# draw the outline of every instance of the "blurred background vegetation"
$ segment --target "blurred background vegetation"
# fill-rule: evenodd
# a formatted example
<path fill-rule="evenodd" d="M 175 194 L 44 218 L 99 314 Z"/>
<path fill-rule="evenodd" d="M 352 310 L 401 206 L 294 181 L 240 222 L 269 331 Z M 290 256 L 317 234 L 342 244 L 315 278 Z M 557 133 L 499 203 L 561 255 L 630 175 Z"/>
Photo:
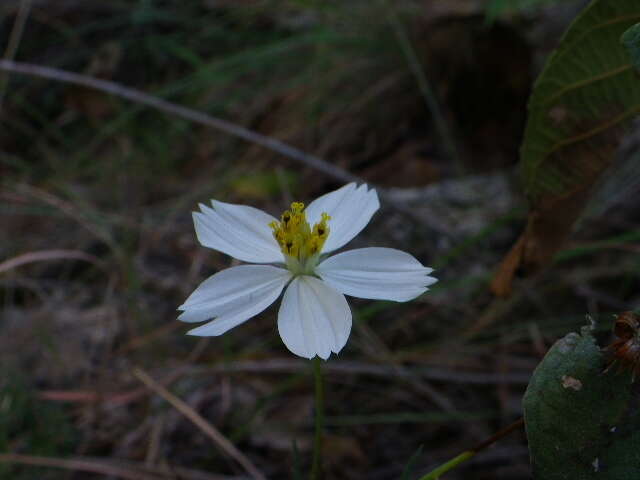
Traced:
<path fill-rule="evenodd" d="M 533 81 L 559 37 L 585 2 L 566 0 L 400 0 L 396 1 L 236 0 L 113 0 L 105 3 L 74 0 L 4 0 L 0 6 L 0 52 L 4 58 L 67 70 L 115 82 L 228 121 L 296 146 L 374 185 L 389 199 L 354 246 L 388 246 L 410 251 L 425 264 L 436 267 L 440 281 L 430 293 L 409 304 L 353 300 L 354 330 L 345 349 L 327 363 L 326 479 L 397 479 L 410 468 L 409 479 L 476 444 L 521 415 L 521 397 L 531 373 L 553 341 L 593 316 L 604 339 L 614 313 L 638 306 L 638 209 L 633 194 L 588 208 L 569 244 L 543 274 L 518 280 L 510 297 L 496 300 L 488 291 L 492 273 L 526 222 L 526 205 L 514 173 Z M 138 366 L 180 398 L 218 429 L 270 479 L 291 478 L 308 467 L 312 430 L 313 392 L 308 363 L 289 354 L 276 333 L 274 308 L 219 338 L 201 339 L 183 335 L 190 327 L 176 321 L 176 308 L 202 279 L 231 264 L 230 258 L 197 245 L 189 212 L 209 198 L 254 205 L 277 215 L 292 199 L 307 201 L 344 183 L 332 175 L 208 127 L 115 96 L 58 81 L 0 72 L 0 479 L 150 478 L 247 479 L 245 470 L 164 399 L 145 388 L 131 372 Z M 525 479 L 530 477 L 524 434 L 519 431 L 449 475 L 447 479 Z M 55 468 L 36 466 L 35 456 L 73 461 Z"/>

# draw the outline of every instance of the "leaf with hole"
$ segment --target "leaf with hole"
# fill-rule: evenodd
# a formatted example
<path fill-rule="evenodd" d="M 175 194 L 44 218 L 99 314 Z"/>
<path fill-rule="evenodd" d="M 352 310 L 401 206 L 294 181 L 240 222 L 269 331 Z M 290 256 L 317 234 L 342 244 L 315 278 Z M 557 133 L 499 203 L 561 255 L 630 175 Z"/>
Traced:
<path fill-rule="evenodd" d="M 640 470 L 640 415 L 637 408 L 637 397 L 629 373 L 618 373 L 615 368 L 605 371 L 606 359 L 596 343 L 589 327 L 583 327 L 581 334 L 571 333 L 560 340 L 551 348 L 532 376 L 523 401 L 525 423 L 534 477 L 537 480 L 616 480 L 637 478 Z"/>

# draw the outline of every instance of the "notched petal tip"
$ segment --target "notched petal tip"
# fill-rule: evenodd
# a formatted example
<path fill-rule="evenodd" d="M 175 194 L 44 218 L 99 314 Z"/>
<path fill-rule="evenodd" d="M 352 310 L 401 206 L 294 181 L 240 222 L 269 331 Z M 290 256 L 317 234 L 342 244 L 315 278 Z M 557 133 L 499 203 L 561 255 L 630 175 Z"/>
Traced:
<path fill-rule="evenodd" d="M 185 335 L 194 336 L 203 336 L 199 334 L 198 331 L 201 327 L 197 327 L 197 328 L 192 329 L 186 332 Z"/>
<path fill-rule="evenodd" d="M 186 332 L 186 335 L 204 337 L 219 336 L 225 333 L 227 331 L 212 331 L 210 327 L 215 320 L 211 322 L 201 326 L 197 327 Z"/>
<path fill-rule="evenodd" d="M 438 282 L 438 279 L 427 274 L 428 275 L 424 277 L 424 287 L 428 287 Z M 429 272 L 427 273 L 432 273 L 430 272 Z"/>
<path fill-rule="evenodd" d="M 202 282 L 177 310 L 185 310 L 178 316 L 178 320 L 189 323 L 199 322 L 214 319 L 208 323 L 188 332 L 189 335 L 210 336 L 220 335 L 261 312 L 276 300 L 291 277 L 290 271 L 269 265 L 242 265 L 221 271 Z"/>
<path fill-rule="evenodd" d="M 343 246 L 356 236 L 369 222 L 374 213 L 379 209 L 380 205 L 376 190 L 364 183 L 359 186 L 352 182 L 334 191 L 321 196 L 309 204 L 306 210 L 309 221 L 313 223 L 319 220 L 322 213 L 326 213 L 332 218 L 329 222 L 330 233 L 322 249 L 322 253 L 327 253 Z"/>
<path fill-rule="evenodd" d="M 425 267 L 413 256 L 403 251 L 388 248 L 370 247 L 340 253 L 328 258 L 316 267 L 317 274 L 329 285 L 343 294 L 361 298 L 387 300 L 405 302 L 415 298 L 427 290 L 427 286 L 435 283 L 436 279 L 428 276 L 432 269 Z"/>
<path fill-rule="evenodd" d="M 370 203 L 371 203 L 372 208 L 374 208 L 376 212 L 380 207 L 380 203 L 378 194 L 375 188 L 371 188 L 368 193 Z"/>
<path fill-rule="evenodd" d="M 256 263 L 272 263 L 283 262 L 282 254 L 272 234 L 269 223 L 275 219 L 267 213 L 253 207 L 242 205 L 230 204 L 211 199 L 212 208 L 200 203 L 199 206 L 201 211 L 192 213 L 197 239 L 203 246 L 217 250 L 245 262 Z"/>

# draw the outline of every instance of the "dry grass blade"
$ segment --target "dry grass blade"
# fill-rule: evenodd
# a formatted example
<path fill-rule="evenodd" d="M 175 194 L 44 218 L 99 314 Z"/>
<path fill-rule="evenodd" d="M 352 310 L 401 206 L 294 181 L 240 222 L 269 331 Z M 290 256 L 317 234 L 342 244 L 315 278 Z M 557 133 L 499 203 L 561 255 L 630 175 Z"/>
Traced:
<path fill-rule="evenodd" d="M 38 393 L 39 398 L 50 401 L 58 402 L 79 403 L 94 403 L 103 402 L 113 407 L 117 407 L 122 406 L 137 400 L 145 396 L 147 392 L 143 387 L 126 392 L 119 392 L 103 394 L 93 391 L 70 391 L 48 390 L 42 391 Z"/>
<path fill-rule="evenodd" d="M 98 266 L 103 264 L 97 257 L 78 250 L 53 249 L 55 250 L 45 250 L 29 252 L 9 259 L 0 264 L 0 273 L 3 273 L 23 265 L 35 262 L 57 260 L 82 260 Z"/>
<path fill-rule="evenodd" d="M 148 394 L 148 389 L 141 387 L 129 391 L 113 392 L 108 393 L 102 392 L 82 390 L 58 391 L 60 390 L 46 390 L 39 392 L 39 397 L 49 401 L 80 403 L 90 403 L 103 402 L 107 404 L 111 407 L 118 407 L 123 406 L 140 399 Z M 157 384 L 167 387 L 180 378 L 184 373 L 184 369 L 181 368 L 168 375 Z"/>
<path fill-rule="evenodd" d="M 266 478 L 262 472 L 224 436 L 212 425 L 208 422 L 186 403 L 174 395 L 154 380 L 145 372 L 139 368 L 135 368 L 133 372 L 135 376 L 149 388 L 168 402 L 175 408 L 192 422 L 216 443 L 222 451 L 235 460 L 255 479 L 266 480 Z"/>
<path fill-rule="evenodd" d="M 18 463 L 26 465 L 37 466 L 60 468 L 79 471 L 89 472 L 118 477 L 119 478 L 135 480 L 158 480 L 163 478 L 154 474 L 147 474 L 138 470 L 93 460 L 81 459 L 64 459 L 15 454 L 0 454 L 0 462 L 5 463 Z"/>
<path fill-rule="evenodd" d="M 139 480 L 162 480 L 166 479 L 203 480 L 245 480 L 247 477 L 233 477 L 205 472 L 181 467 L 171 466 L 155 467 L 136 462 L 120 461 L 115 462 L 79 457 L 63 459 L 59 458 L 35 456 L 9 453 L 10 454 L 0 454 L 0 463 L 14 463 L 33 466 L 48 467 L 95 473 L 126 479 Z"/>
<path fill-rule="evenodd" d="M 56 196 L 51 193 L 30 185 L 24 184 L 20 184 L 17 188 L 19 194 L 23 194 L 36 199 L 58 209 L 65 214 L 76 221 L 82 226 L 98 238 L 108 245 L 116 252 L 117 246 L 108 233 L 102 230 L 92 223 L 88 221 L 75 205 Z"/>

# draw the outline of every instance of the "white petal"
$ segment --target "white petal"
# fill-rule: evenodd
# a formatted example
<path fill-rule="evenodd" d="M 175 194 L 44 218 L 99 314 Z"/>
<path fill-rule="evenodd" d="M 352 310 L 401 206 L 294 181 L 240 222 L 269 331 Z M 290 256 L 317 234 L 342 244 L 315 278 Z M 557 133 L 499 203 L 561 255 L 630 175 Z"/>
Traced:
<path fill-rule="evenodd" d="M 217 317 L 212 322 L 187 332 L 192 335 L 211 336 L 221 335 L 232 328 L 261 312 L 277 299 L 284 287 L 291 277 L 291 273 L 283 269 L 267 265 L 242 265 L 221 271 L 203 281 L 178 309 L 184 311 L 177 319 L 187 322 L 198 322 Z"/>
<path fill-rule="evenodd" d="M 321 196 L 309 204 L 305 211 L 308 222 L 312 226 L 319 221 L 323 212 L 328 213 L 331 217 L 329 224 L 330 232 L 321 252 L 326 253 L 340 248 L 357 235 L 369 222 L 374 213 L 379 209 L 380 204 L 375 189 L 368 190 L 368 186 L 364 184 L 356 188 L 356 183 L 350 183 L 337 190 Z"/>
<path fill-rule="evenodd" d="M 317 355 L 326 360 L 331 352 L 338 353 L 346 343 L 351 329 L 352 319 L 350 308 L 344 296 L 328 286 L 318 279 L 310 276 L 301 276 L 295 278 L 286 290 L 281 304 L 278 316 L 278 330 L 283 341 L 289 350 L 295 354 L 307 358 L 312 358 Z"/>
<path fill-rule="evenodd" d="M 283 256 L 279 247 L 273 236 L 269 223 L 276 220 L 272 216 L 258 209 L 248 206 L 232 204 L 211 200 L 213 208 L 200 204 L 201 212 L 193 212 L 195 228 L 198 239 L 202 245 L 222 252 L 233 257 L 246 262 L 259 263 L 283 262 Z"/>
<path fill-rule="evenodd" d="M 319 264 L 315 271 L 326 283 L 342 293 L 360 298 L 392 300 L 401 302 L 410 300 L 425 292 L 428 286 L 436 282 L 435 278 L 427 276 L 434 270 L 424 266 L 410 254 L 396 249 L 372 247 L 348 251 L 330 257 Z"/>

